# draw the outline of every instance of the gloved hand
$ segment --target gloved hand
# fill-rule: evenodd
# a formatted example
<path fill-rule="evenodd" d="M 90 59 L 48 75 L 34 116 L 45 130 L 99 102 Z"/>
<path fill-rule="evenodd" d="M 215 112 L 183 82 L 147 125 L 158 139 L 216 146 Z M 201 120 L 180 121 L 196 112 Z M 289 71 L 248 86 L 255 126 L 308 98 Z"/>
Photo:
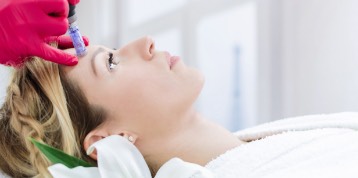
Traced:
<path fill-rule="evenodd" d="M 77 57 L 66 53 L 58 49 L 53 48 L 46 43 L 47 38 L 54 36 L 59 36 L 65 34 L 68 28 L 68 22 L 67 18 L 69 9 L 68 3 L 73 4 L 77 4 L 80 0 L 5 0 L 1 0 L 0 5 L 0 63 L 13 66 L 21 65 L 28 56 L 37 56 L 49 61 L 61 64 L 70 65 L 75 65 L 78 61 Z"/>

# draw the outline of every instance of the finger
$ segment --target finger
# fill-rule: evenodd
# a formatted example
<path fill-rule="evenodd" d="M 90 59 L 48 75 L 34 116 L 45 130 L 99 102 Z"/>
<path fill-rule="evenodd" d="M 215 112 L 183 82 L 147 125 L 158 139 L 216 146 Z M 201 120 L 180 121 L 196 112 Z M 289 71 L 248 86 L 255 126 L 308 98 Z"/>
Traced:
<path fill-rule="evenodd" d="M 65 65 L 72 66 L 77 64 L 78 62 L 78 61 L 77 57 L 69 54 L 65 52 L 50 46 L 46 44 L 42 44 L 33 54 L 45 60 L 60 64 Z"/>
<path fill-rule="evenodd" d="M 45 38 L 44 42 L 45 41 L 48 44 L 55 42 L 56 43 L 58 48 L 61 49 L 66 49 L 75 47 L 73 45 L 72 39 L 67 35 L 63 35 L 61 36 L 53 36 Z M 82 36 L 82 38 L 84 42 L 85 46 L 87 46 L 89 45 L 89 41 L 88 37 L 84 36 Z"/>
<path fill-rule="evenodd" d="M 81 1 L 79 0 L 68 0 L 68 3 L 72 5 L 75 5 L 79 3 Z"/>
<path fill-rule="evenodd" d="M 68 22 L 67 18 L 56 18 L 48 16 L 44 16 L 42 20 L 37 23 L 36 27 L 38 32 L 42 32 L 40 33 L 42 37 L 57 36 L 58 36 L 62 35 L 66 33 L 68 29 Z"/>
<path fill-rule="evenodd" d="M 54 43 L 58 44 L 58 40 L 59 36 L 52 36 L 44 38 L 45 43 L 49 44 Z"/>
<path fill-rule="evenodd" d="M 71 38 L 69 37 L 71 36 L 64 35 L 57 37 L 58 48 L 63 49 L 73 48 L 74 46 L 73 47 L 73 42 Z M 84 42 L 85 46 L 88 46 L 89 42 L 89 40 L 86 36 L 82 36 L 82 38 Z"/>
<path fill-rule="evenodd" d="M 47 14 L 53 17 L 59 17 L 63 18 L 63 17 L 67 18 L 69 11 L 69 6 L 67 2 L 67 0 L 38 0 L 37 2 L 40 8 Z"/>

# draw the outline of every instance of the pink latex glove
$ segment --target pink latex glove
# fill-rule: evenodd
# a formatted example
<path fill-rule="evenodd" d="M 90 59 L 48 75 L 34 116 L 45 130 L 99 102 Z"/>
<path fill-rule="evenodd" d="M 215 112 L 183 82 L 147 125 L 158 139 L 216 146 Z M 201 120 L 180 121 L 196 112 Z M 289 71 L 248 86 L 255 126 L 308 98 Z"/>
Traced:
<path fill-rule="evenodd" d="M 0 0 L 0 63 L 13 66 L 20 66 L 28 56 L 37 56 L 49 61 L 66 65 L 74 65 L 78 63 L 77 57 L 66 53 L 58 49 L 52 47 L 47 44 L 45 39 L 54 36 L 59 36 L 65 34 L 68 28 L 68 22 L 67 18 L 69 9 L 68 3 L 77 4 L 80 0 Z"/>

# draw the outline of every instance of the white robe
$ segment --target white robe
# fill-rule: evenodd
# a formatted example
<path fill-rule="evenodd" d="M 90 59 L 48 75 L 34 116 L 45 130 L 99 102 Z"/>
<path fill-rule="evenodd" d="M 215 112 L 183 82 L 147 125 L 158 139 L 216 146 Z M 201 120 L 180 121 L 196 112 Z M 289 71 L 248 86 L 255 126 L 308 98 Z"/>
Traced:
<path fill-rule="evenodd" d="M 210 162 L 204 167 L 208 169 L 218 178 L 237 178 L 241 177 L 250 178 L 269 178 L 288 177 L 292 178 L 297 177 L 323 178 L 334 177 L 354 178 L 358 177 L 358 113 L 338 113 L 340 114 L 320 115 L 315 115 L 285 119 L 251 128 L 235 133 L 239 139 L 250 142 L 229 151 Z"/>

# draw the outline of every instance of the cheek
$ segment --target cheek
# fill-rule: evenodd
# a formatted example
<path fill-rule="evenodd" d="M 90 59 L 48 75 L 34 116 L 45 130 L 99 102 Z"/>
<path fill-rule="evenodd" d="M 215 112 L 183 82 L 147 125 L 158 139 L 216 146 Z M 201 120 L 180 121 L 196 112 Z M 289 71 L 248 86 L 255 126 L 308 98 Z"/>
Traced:
<path fill-rule="evenodd" d="M 113 93 L 113 99 L 118 100 L 118 103 L 137 108 L 149 107 L 148 105 L 156 101 L 162 94 L 165 88 L 164 86 L 166 85 L 170 86 L 170 83 L 163 85 L 163 83 L 159 83 L 158 80 L 154 80 L 152 75 L 152 77 L 131 76 L 127 75 L 128 76 L 123 76 L 122 80 L 118 80 L 118 82 L 113 85 L 111 93 Z"/>
<path fill-rule="evenodd" d="M 130 118 L 132 123 L 136 120 L 154 118 L 161 116 L 167 116 L 173 113 L 177 113 L 183 111 L 195 101 L 202 87 L 202 82 L 200 77 L 198 78 L 197 73 L 186 74 L 181 76 L 171 73 L 161 71 L 157 69 L 155 70 L 148 68 L 134 69 L 123 69 L 108 82 L 105 93 L 105 97 L 103 99 L 107 108 L 111 108 L 112 111 L 122 118 Z"/>
<path fill-rule="evenodd" d="M 122 111 L 118 114 L 124 115 L 134 117 L 140 117 L 146 115 L 155 115 L 166 107 L 173 107 L 168 104 L 168 100 L 167 95 L 174 91 L 176 87 L 175 80 L 167 75 L 163 75 L 158 72 L 152 72 L 144 70 L 139 71 L 133 70 L 130 72 L 125 73 L 125 72 L 114 80 L 111 86 L 112 90 L 108 92 L 111 97 L 107 99 L 114 103 L 117 111 Z"/>
<path fill-rule="evenodd" d="M 128 128 L 143 132 L 145 127 L 152 123 L 154 118 L 159 115 L 159 112 L 161 112 L 160 104 L 157 103 L 158 101 L 156 97 L 148 90 L 146 90 L 144 86 L 138 84 L 139 81 L 130 81 L 130 84 L 123 82 L 117 86 L 115 90 L 112 90 L 107 104 L 113 114 L 117 118 L 118 124 Z"/>

